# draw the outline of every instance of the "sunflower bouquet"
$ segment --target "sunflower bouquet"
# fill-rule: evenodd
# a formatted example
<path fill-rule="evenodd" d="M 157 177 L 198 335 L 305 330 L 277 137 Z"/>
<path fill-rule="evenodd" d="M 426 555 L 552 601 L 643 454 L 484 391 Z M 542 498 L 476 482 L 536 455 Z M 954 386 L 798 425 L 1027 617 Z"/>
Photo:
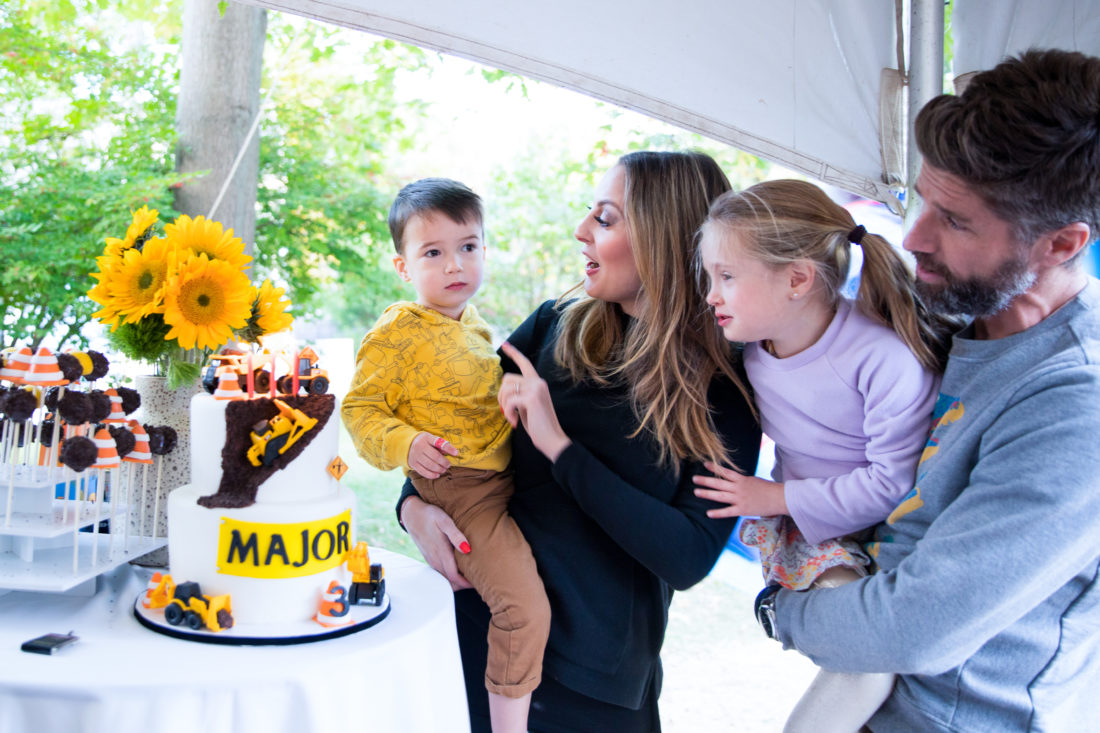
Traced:
<path fill-rule="evenodd" d="M 171 389 L 197 379 L 207 357 L 232 340 L 257 343 L 261 336 L 287 329 L 293 320 L 283 288 L 277 288 L 268 280 L 254 287 L 246 273 L 252 258 L 245 254 L 243 241 L 216 221 L 183 215 L 165 226 L 163 236 L 155 236 L 159 212 L 144 206 L 132 214 L 132 220 L 123 239 L 107 238 L 103 255 L 97 258 L 98 271 L 90 274 L 98 283 L 86 294 L 102 308 L 92 315 L 111 327 L 111 343 L 126 356 L 155 365 L 157 374 L 167 376 Z"/>

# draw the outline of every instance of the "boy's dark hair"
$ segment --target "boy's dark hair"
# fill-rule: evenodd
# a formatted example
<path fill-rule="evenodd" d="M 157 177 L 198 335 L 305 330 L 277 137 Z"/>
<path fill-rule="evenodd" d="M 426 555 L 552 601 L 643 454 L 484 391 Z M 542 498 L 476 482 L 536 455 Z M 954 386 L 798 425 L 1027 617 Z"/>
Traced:
<path fill-rule="evenodd" d="M 408 222 L 414 215 L 436 212 L 442 213 L 456 223 L 464 224 L 471 218 L 475 219 L 479 224 L 483 223 L 483 210 L 481 198 L 465 185 L 452 179 L 432 177 L 420 179 L 403 187 L 397 195 L 389 212 L 388 223 L 396 252 L 402 255 L 404 250 L 403 233 Z"/>
<path fill-rule="evenodd" d="M 959 96 L 942 95 L 931 100 L 918 115 L 915 125 L 916 142 L 927 163 L 967 182 L 1001 219 L 1012 224 L 1018 242 L 1029 245 L 1042 234 L 1076 222 L 1088 223 L 1093 237 L 1100 233 L 1100 59 L 1075 52 L 1056 50 L 1031 50 L 976 75 Z"/>

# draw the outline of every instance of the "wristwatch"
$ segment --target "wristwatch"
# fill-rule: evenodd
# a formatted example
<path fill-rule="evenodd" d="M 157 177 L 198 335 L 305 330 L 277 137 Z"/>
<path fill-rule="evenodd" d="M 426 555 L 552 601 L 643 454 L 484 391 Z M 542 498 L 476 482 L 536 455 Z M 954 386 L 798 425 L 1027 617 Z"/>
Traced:
<path fill-rule="evenodd" d="M 777 585 L 768 585 L 756 596 L 754 607 L 756 618 L 767 636 L 772 639 L 778 640 L 775 618 L 775 607 L 776 595 L 781 586 Z"/>

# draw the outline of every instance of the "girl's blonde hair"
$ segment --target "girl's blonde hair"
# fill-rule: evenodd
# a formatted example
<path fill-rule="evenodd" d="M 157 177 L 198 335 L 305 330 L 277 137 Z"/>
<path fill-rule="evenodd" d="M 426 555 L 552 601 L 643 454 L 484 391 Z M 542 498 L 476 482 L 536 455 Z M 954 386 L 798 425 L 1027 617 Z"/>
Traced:
<path fill-rule="evenodd" d="M 801 260 L 813 262 L 817 281 L 831 304 L 835 304 L 846 281 L 851 261 L 850 236 L 862 246 L 863 260 L 856 306 L 867 316 L 893 329 L 925 367 L 941 372 L 946 363 L 950 334 L 956 324 L 927 310 L 917 294 L 912 273 L 893 247 L 883 238 L 857 227 L 850 213 L 814 184 L 797 180 L 776 180 L 757 184 L 738 193 L 728 192 L 713 202 L 704 227 L 719 227 L 736 234 L 745 254 L 768 265 L 779 267 Z"/>
<path fill-rule="evenodd" d="M 639 426 L 631 438 L 647 431 L 659 446 L 660 463 L 677 470 L 680 459 L 706 459 L 730 466 L 730 457 L 715 429 L 707 399 L 708 385 L 719 372 L 732 381 L 750 403 L 748 393 L 734 366 L 738 357 L 716 328 L 693 275 L 695 234 L 706 216 L 711 201 L 731 186 L 715 160 L 699 152 L 641 152 L 624 155 L 617 163 L 624 169 L 624 217 L 642 287 L 639 311 L 633 321 L 626 319 L 619 305 L 586 296 L 580 284 L 561 297 L 564 309 L 554 355 L 575 381 L 590 380 L 598 384 L 626 383 Z"/>

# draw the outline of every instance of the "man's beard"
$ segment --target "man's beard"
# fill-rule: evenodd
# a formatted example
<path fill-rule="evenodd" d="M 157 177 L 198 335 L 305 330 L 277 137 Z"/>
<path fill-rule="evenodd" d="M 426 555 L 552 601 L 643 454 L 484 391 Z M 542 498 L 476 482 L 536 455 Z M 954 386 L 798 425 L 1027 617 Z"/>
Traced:
<path fill-rule="evenodd" d="M 957 278 L 922 253 L 913 253 L 923 269 L 943 277 L 946 282 L 934 284 L 917 280 L 916 289 L 929 308 L 945 314 L 970 316 L 977 318 L 992 316 L 1006 309 L 1015 298 L 1027 291 L 1035 281 L 1035 274 L 1029 271 L 1026 253 L 1019 258 L 1007 260 L 991 276 L 962 279 Z"/>

